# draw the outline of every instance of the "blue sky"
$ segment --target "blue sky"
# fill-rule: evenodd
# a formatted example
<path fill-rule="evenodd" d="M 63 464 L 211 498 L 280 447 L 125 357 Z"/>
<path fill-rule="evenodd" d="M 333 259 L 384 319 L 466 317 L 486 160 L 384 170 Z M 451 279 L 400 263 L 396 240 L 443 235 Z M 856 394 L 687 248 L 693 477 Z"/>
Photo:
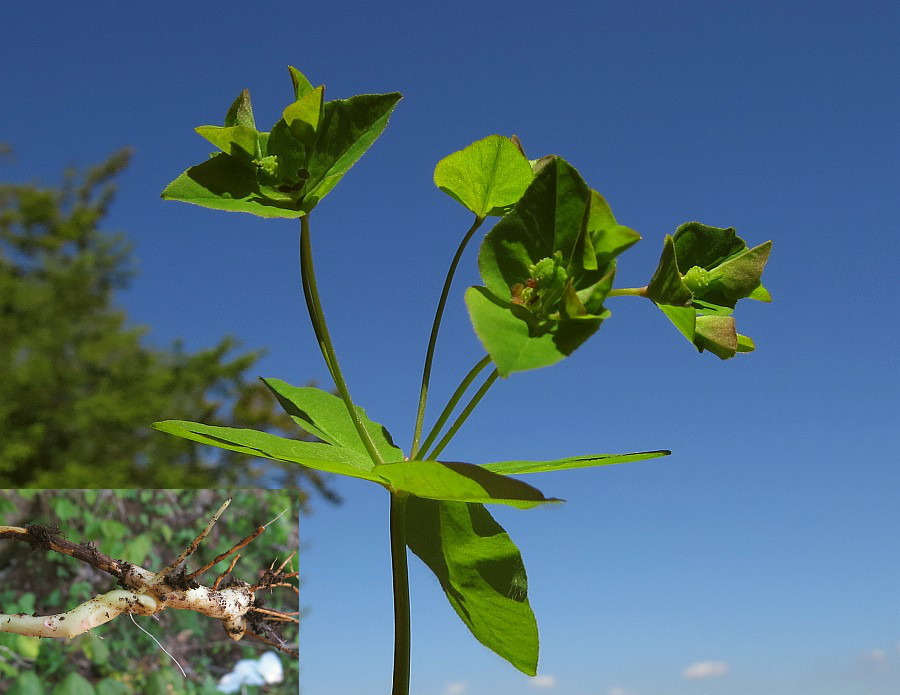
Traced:
<path fill-rule="evenodd" d="M 119 301 L 159 345 L 181 336 L 196 349 L 227 333 L 268 351 L 259 373 L 297 383 L 328 380 L 301 305 L 294 223 L 221 213 L 158 200 L 164 185 L 209 150 L 192 128 L 220 122 L 233 97 L 249 86 L 260 125 L 274 123 L 291 94 L 285 65 L 296 65 L 333 98 L 395 89 L 405 95 L 383 137 L 317 209 L 313 221 L 320 287 L 339 355 L 355 399 L 408 447 L 427 331 L 447 263 L 470 222 L 469 214 L 433 187 L 430 176 L 438 159 L 490 133 L 518 133 L 529 155 L 561 154 L 608 199 L 617 217 L 645 237 L 620 263 L 619 285 L 645 284 L 665 235 L 687 219 L 736 228 L 750 244 L 775 240 L 765 280 L 776 302 L 740 307 L 739 328 L 756 339 L 758 352 L 726 362 L 695 352 L 648 303 L 624 297 L 609 303 L 614 315 L 594 338 L 558 367 L 513 376 L 496 386 L 445 454 L 449 459 L 481 461 L 671 448 L 669 459 L 528 479 L 568 504 L 524 512 L 502 509 L 495 514 L 522 549 L 542 636 L 541 679 L 530 681 L 468 638 L 431 577 L 413 558 L 413 692 L 419 695 L 886 695 L 900 690 L 900 476 L 897 465 L 896 274 L 898 201 L 898 8 L 890 2 L 595 3 L 562 1 L 551 3 L 269 3 L 7 3 L 0 9 L 1 139 L 15 146 L 15 160 L 3 163 L 3 178 L 54 182 L 65 164 L 90 165 L 125 144 L 136 150 L 109 221 L 135 241 L 141 274 Z M 386 493 L 363 483 L 335 481 L 346 503 L 302 519 L 304 602 L 311 611 L 301 631 L 305 695 L 366 695 L 389 691 L 391 638 Z M 460 301 L 461 288 L 477 283 L 474 246 L 463 262 L 439 346 L 434 406 L 481 354 Z"/>

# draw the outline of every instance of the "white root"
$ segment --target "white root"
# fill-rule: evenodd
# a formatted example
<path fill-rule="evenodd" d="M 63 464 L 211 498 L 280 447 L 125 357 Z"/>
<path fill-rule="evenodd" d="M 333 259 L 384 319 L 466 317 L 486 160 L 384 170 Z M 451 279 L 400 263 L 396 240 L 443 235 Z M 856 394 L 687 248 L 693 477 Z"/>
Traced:
<path fill-rule="evenodd" d="M 116 590 L 94 597 L 68 612 L 47 616 L 29 616 L 25 614 L 0 614 L 0 632 L 7 632 L 35 637 L 51 637 L 62 638 L 73 637 L 112 620 L 124 612 L 150 615 L 160 610 L 158 602 L 151 596 L 124 590 Z"/>
<path fill-rule="evenodd" d="M 117 590 L 96 597 L 67 612 L 48 616 L 30 616 L 23 614 L 0 614 L 0 631 L 38 637 L 73 637 L 105 623 L 124 613 L 151 615 L 168 608 L 191 610 L 221 621 L 229 637 L 236 641 L 242 638 L 246 630 L 245 616 L 252 606 L 254 595 L 252 587 L 245 585 L 216 590 L 203 586 L 184 590 L 172 588 L 166 581 L 158 581 L 159 575 L 137 566 L 131 566 L 124 580 L 135 591 Z"/>
<path fill-rule="evenodd" d="M 215 591 L 207 587 L 200 587 L 183 591 L 170 591 L 163 593 L 161 597 L 166 607 L 195 611 L 209 617 L 221 620 L 228 635 L 234 640 L 240 640 L 246 629 L 245 616 L 253 603 L 253 592 L 249 586 L 237 586 Z"/>

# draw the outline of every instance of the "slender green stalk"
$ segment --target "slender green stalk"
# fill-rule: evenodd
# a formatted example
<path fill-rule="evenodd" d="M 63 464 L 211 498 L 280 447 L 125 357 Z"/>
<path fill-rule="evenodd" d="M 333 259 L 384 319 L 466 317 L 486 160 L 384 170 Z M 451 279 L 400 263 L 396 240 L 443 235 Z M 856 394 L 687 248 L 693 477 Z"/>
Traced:
<path fill-rule="evenodd" d="M 483 397 L 499 376 L 498 370 L 494 369 L 457 418 L 444 436 L 436 446 L 427 455 L 423 457 L 423 460 L 436 460 L 436 458 L 450 441 Z"/>
<path fill-rule="evenodd" d="M 419 450 L 422 451 L 427 451 L 431 446 L 442 428 L 469 386 L 476 377 L 491 360 L 490 356 L 484 356 L 469 372 L 457 388 L 423 442 Z"/>
<path fill-rule="evenodd" d="M 411 630 L 410 629 L 410 601 L 408 579 L 407 553 L 405 535 L 405 516 L 407 497 L 405 493 L 391 493 L 390 512 L 390 536 L 394 605 L 394 655 L 392 695 L 409 695 Z"/>
<path fill-rule="evenodd" d="M 306 304 L 316 337 L 326 363 L 340 395 L 346 406 L 355 427 L 368 453 L 375 463 L 384 463 L 369 433 L 365 428 L 354 405 L 339 365 L 322 309 L 315 276 L 311 244 L 311 238 L 308 215 L 301 216 L 300 255 L 301 277 Z"/>
<path fill-rule="evenodd" d="M 609 297 L 622 296 L 637 296 L 646 297 L 647 287 L 633 288 L 624 288 L 614 289 L 609 292 L 607 296 Z"/>
<path fill-rule="evenodd" d="M 454 275 L 463 253 L 468 243 L 485 218 L 476 215 L 474 222 L 462 240 L 449 267 L 442 290 L 433 322 L 427 349 L 413 438 L 410 451 L 410 458 L 415 459 L 420 448 L 419 443 L 422 431 L 435 348 L 442 317 Z"/>

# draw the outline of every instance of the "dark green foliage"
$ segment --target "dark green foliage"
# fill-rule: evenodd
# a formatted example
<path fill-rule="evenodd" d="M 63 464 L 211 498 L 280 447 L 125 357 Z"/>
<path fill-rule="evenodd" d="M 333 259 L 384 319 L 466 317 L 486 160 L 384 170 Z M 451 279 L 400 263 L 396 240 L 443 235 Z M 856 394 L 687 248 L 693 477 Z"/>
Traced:
<path fill-rule="evenodd" d="M 60 188 L 10 184 L 0 185 L 0 487 L 86 488 L 97 487 L 210 487 L 216 485 L 297 485 L 304 482 L 326 492 L 320 474 L 295 466 L 234 466 L 238 458 L 230 453 L 212 458 L 193 443 L 158 435 L 147 426 L 161 415 L 200 419 L 222 425 L 243 425 L 305 437 L 279 409 L 263 385 L 247 375 L 260 353 L 237 353 L 235 340 L 226 337 L 209 349 L 190 354 L 177 344 L 164 350 L 147 347 L 142 338 L 147 329 L 130 325 L 124 312 L 114 306 L 114 291 L 126 286 L 132 276 L 130 247 L 123 236 L 99 229 L 115 194 L 113 180 L 129 161 L 129 152 L 124 150 L 81 175 L 68 171 Z"/>

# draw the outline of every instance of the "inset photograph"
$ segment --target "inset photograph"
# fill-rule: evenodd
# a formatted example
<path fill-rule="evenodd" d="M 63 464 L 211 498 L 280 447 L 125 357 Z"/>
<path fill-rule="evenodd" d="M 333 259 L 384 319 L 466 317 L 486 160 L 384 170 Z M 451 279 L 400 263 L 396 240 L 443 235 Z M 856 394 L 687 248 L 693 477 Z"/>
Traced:
<path fill-rule="evenodd" d="M 16 695 L 51 693 L 59 695 L 219 695 L 223 693 L 294 695 L 298 690 L 298 503 L 295 491 L 283 490 L 0 490 L 0 692 Z"/>

